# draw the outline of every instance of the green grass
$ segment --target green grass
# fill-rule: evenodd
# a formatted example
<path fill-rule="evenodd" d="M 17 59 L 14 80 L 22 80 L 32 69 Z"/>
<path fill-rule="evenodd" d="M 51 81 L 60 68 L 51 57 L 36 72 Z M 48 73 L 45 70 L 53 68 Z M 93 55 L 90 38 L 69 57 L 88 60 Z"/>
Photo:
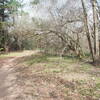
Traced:
<path fill-rule="evenodd" d="M 33 53 L 38 51 L 30 51 L 32 50 L 28 51 L 30 50 L 24 50 L 26 51 L 13 52 L 5 53 L 0 55 L 0 59 L 1 58 L 14 57 L 20 57 L 25 56 L 29 56 L 33 54 L 35 54 Z"/>
<path fill-rule="evenodd" d="M 22 52 L 10 52 L 12 53 L 8 53 L 2 54 L 1 53 L 0 58 L 10 57 L 21 56 L 22 54 Z"/>
<path fill-rule="evenodd" d="M 41 54 L 36 54 L 31 56 L 31 57 L 24 59 L 25 64 L 26 64 L 32 68 L 34 74 L 35 73 L 39 73 L 47 75 L 51 75 L 51 74 L 55 76 L 55 75 L 64 79 L 65 80 L 69 81 L 69 80 L 73 83 L 74 81 L 75 86 L 75 90 L 78 92 L 76 93 L 84 97 L 89 96 L 96 99 L 100 98 L 100 77 L 96 75 L 98 75 L 95 70 L 96 70 L 96 68 L 90 64 L 88 63 L 80 62 L 79 59 L 75 58 L 67 57 L 61 58 L 57 56 L 54 56 L 46 55 L 39 53 Z M 71 90 L 69 90 L 73 92 L 75 91 Z M 100 69 L 97 69 L 97 71 L 100 70 Z M 94 74 L 92 73 L 95 73 L 95 75 Z M 99 74 L 100 75 L 100 72 Z"/>
<path fill-rule="evenodd" d="M 47 56 L 43 55 L 41 55 L 35 54 L 37 55 L 33 55 L 24 61 L 26 62 L 30 65 L 34 64 L 35 63 L 43 63 L 48 61 Z"/>
<path fill-rule="evenodd" d="M 27 61 L 28 61 L 28 65 L 29 63 L 30 65 L 36 63 L 46 63 L 44 62 L 53 63 L 59 63 L 64 62 L 62 63 L 66 62 L 71 63 L 79 61 L 77 60 L 79 59 L 75 59 L 67 57 L 62 58 L 58 56 L 53 56 L 42 54 L 37 54 L 35 55 L 31 55 L 33 56 L 29 57 Z"/>
<path fill-rule="evenodd" d="M 94 67 L 90 64 L 82 63 L 78 60 L 80 59 L 75 58 L 67 57 L 62 58 L 58 56 L 54 56 L 46 55 L 40 53 L 38 54 L 33 55 L 30 57 L 28 57 L 24 59 L 24 62 L 30 66 L 38 65 L 41 64 L 47 68 L 46 71 L 47 69 L 49 73 L 50 70 L 50 73 L 52 69 L 53 72 L 59 72 L 60 74 L 61 70 L 63 72 L 69 72 L 67 73 L 72 72 L 87 72 L 93 68 Z"/>

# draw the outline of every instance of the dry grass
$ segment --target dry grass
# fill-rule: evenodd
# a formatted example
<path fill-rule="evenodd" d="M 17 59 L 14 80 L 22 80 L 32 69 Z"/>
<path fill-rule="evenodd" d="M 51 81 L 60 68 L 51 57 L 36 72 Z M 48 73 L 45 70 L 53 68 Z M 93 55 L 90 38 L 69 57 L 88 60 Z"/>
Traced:
<path fill-rule="evenodd" d="M 17 57 L 28 56 L 34 54 L 37 52 L 38 52 L 38 50 L 36 51 L 30 51 L 32 50 L 28 51 L 30 50 L 24 50 L 26 51 L 14 52 L 10 52 L 3 54 L 0 55 L 0 59 L 1 58 L 13 57 Z"/>
<path fill-rule="evenodd" d="M 66 57 L 62 59 L 60 57 L 54 56 L 43 55 L 43 54 L 32 51 L 25 51 L 23 52 L 11 53 L 8 55 L 2 55 L 0 59 L 2 60 L 0 60 L 3 64 L 2 59 L 9 59 L 9 57 L 17 57 L 15 63 L 16 63 L 14 67 L 15 71 L 15 73 L 19 73 L 17 75 L 17 81 L 16 79 L 17 84 L 21 87 L 22 93 L 19 97 L 16 98 L 16 100 L 99 100 L 100 98 L 100 67 L 95 67 L 90 64 L 82 62 L 78 62 L 80 61 L 77 59 Z"/>
<path fill-rule="evenodd" d="M 79 62 L 78 59 L 72 59 L 66 58 L 62 59 L 58 57 L 54 56 L 47 56 L 40 54 L 36 54 L 30 57 L 24 57 L 21 61 L 22 66 L 24 65 L 24 67 L 20 67 L 19 66 L 17 70 L 20 72 L 19 79 L 20 84 L 22 84 L 24 91 L 23 99 L 24 97 L 25 99 L 26 100 L 33 100 L 34 97 L 34 100 L 99 100 L 100 98 L 100 69 L 98 65 L 98 68 L 97 68 L 89 64 L 83 63 L 84 62 Z M 23 65 L 22 63 L 23 61 Z"/>

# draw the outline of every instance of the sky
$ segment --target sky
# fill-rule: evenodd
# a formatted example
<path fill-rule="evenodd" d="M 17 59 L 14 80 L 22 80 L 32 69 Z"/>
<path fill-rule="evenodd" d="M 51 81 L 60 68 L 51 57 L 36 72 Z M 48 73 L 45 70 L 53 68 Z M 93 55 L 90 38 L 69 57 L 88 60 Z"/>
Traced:
<path fill-rule="evenodd" d="M 31 17 L 41 17 L 41 16 L 45 18 L 48 18 L 48 14 L 47 13 L 48 13 L 48 11 L 47 8 L 49 8 L 49 6 L 53 6 L 50 4 L 50 0 L 45 0 L 45 3 L 42 3 L 41 7 L 42 9 L 40 9 L 38 10 L 37 6 L 34 6 L 34 8 L 32 8 L 32 6 L 30 5 L 30 2 L 31 0 L 23 0 L 24 3 L 25 3 L 25 5 L 23 9 L 24 9 L 24 11 L 28 12 Z M 71 0 L 58 0 L 57 4 L 56 4 L 58 8 L 62 7 L 62 5 L 64 5 L 66 3 L 66 1 L 69 3 L 67 5 L 68 7 L 77 7 L 77 6 L 81 6 L 80 2 L 81 0 L 78 0 L 79 2 L 76 3 L 77 0 L 73 0 L 71 1 Z M 100 0 L 98 0 L 99 4 L 100 4 Z M 37 9 L 37 10 L 34 10 L 34 9 Z M 71 6 L 70 4 L 72 4 Z M 87 1 L 87 0 L 84 0 Z M 46 6 L 46 9 L 45 9 Z M 72 1 L 74 1 L 72 2 Z"/>
<path fill-rule="evenodd" d="M 23 1 L 25 4 L 24 9 L 23 7 L 24 11 L 29 12 L 31 11 L 30 4 L 30 0 L 23 0 Z"/>
<path fill-rule="evenodd" d="M 42 3 L 42 7 L 40 7 L 45 9 L 42 9 L 41 9 L 37 11 L 38 10 L 33 10 L 36 9 L 36 5 L 34 8 L 31 7 L 30 2 L 32 0 L 23 0 L 23 1 L 25 4 L 24 9 L 23 7 L 24 11 L 28 12 L 31 17 L 33 16 L 34 17 L 41 17 L 42 16 L 47 17 L 49 16 L 45 13 L 47 13 L 47 9 L 44 8 L 47 7 L 51 6 L 50 5 L 50 2 L 48 2 L 50 0 L 46 0 L 44 1 L 48 1 L 44 3 Z M 66 0 L 58 0 L 58 3 L 57 4 L 59 7 L 64 4 Z M 44 7 L 44 6 L 45 6 L 46 7 Z"/>

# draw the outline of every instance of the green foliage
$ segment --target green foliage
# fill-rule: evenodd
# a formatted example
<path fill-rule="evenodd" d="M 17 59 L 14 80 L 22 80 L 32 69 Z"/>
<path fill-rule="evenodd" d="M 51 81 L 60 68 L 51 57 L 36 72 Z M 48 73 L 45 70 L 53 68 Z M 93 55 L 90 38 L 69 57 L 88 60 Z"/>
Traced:
<path fill-rule="evenodd" d="M 23 4 L 23 1 L 14 0 L 10 0 L 7 6 L 8 6 L 9 9 L 10 7 L 10 13 L 12 14 L 16 12 L 17 13 L 18 12 L 18 8 L 22 8 L 25 4 Z"/>
<path fill-rule="evenodd" d="M 35 63 L 43 63 L 48 61 L 47 56 L 46 55 L 38 54 L 39 55 L 34 55 L 29 58 L 27 59 L 29 59 L 27 63 L 30 65 L 34 64 Z"/>
<path fill-rule="evenodd" d="M 9 46 L 12 41 L 12 36 L 14 39 L 13 35 L 11 35 L 13 36 L 9 35 L 7 26 L 8 27 L 9 25 L 9 27 L 14 24 L 11 23 L 11 22 L 8 22 L 8 20 L 11 21 L 9 20 L 9 16 L 11 19 L 13 17 L 10 17 L 11 14 L 13 15 L 13 14 L 17 13 L 19 8 L 24 6 L 23 1 L 21 0 L 0 0 L 0 19 L 1 17 L 0 24 L 0 34 L 1 32 L 0 37 L 0 47 L 5 48 L 6 46 L 10 47 Z"/>
<path fill-rule="evenodd" d="M 31 2 L 32 5 L 36 5 L 41 2 L 40 1 L 40 0 L 35 0 Z"/>

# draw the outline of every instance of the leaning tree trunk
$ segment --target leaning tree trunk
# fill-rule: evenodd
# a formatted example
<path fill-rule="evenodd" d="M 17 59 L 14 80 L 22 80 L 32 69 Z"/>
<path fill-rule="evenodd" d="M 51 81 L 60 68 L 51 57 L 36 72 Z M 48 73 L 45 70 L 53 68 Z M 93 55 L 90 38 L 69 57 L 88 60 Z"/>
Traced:
<path fill-rule="evenodd" d="M 90 52 L 90 54 L 91 52 L 93 63 L 95 59 L 94 56 L 92 44 L 90 34 L 88 24 L 87 14 L 84 2 L 85 1 L 81 0 L 83 9 L 84 17 L 84 25 L 87 37 L 89 48 Z"/>

